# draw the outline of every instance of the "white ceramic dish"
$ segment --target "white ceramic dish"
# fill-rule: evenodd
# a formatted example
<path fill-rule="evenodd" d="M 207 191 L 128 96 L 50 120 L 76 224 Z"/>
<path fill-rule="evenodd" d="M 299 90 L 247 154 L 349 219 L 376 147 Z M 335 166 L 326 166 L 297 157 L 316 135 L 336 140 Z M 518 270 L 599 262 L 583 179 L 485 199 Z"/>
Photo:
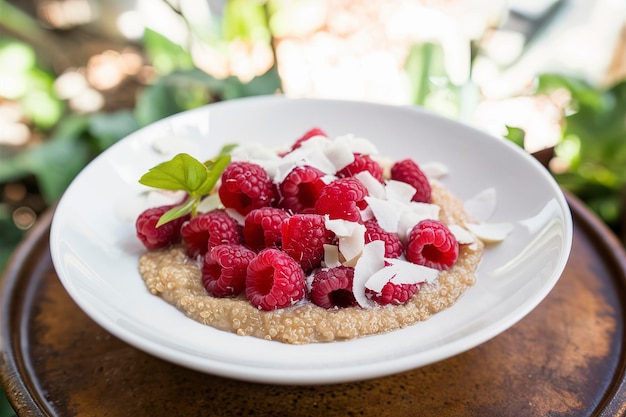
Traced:
<path fill-rule="evenodd" d="M 527 315 L 551 290 L 565 267 L 572 240 L 572 223 L 566 200 L 556 183 L 542 166 L 514 145 L 458 123 L 413 108 L 340 101 L 259 97 L 214 104 L 165 119 L 128 136 L 98 157 L 81 172 L 60 200 L 51 227 L 51 252 L 56 271 L 71 297 L 93 320 L 124 341 L 155 356 L 200 371 L 243 380 L 281 384 L 313 384 L 345 382 L 388 375 L 439 361 L 474 347 L 499 334 Z M 411 156 L 419 163 L 442 161 L 451 171 L 442 181 L 456 196 L 466 199 L 491 186 L 497 190 L 498 204 L 490 221 L 515 223 L 515 229 L 505 242 L 488 249 L 479 270 L 477 283 L 455 305 L 424 322 L 391 333 L 342 342 L 302 345 L 290 345 L 226 333 L 197 323 L 146 290 L 137 270 L 138 257 L 143 249 L 135 237 L 134 220 L 119 215 L 124 202 L 133 201 L 145 189 L 137 180 L 151 167 L 184 150 L 202 160 L 213 156 L 224 143 L 254 141 L 275 145 L 290 143 L 306 130 L 317 125 L 332 136 L 351 133 L 373 140 L 382 154 L 397 158 Z"/>

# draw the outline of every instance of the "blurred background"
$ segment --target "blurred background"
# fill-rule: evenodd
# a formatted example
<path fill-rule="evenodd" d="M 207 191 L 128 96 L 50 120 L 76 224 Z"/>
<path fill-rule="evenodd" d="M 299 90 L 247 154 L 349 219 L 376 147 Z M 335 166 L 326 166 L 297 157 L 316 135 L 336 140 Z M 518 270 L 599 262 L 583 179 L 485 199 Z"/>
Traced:
<path fill-rule="evenodd" d="M 512 141 L 532 153 L 542 152 L 557 182 L 584 201 L 621 239 L 626 242 L 626 3 L 622 0 L 177 0 L 0 0 L 0 272 L 4 268 L 11 254 L 42 213 L 52 207 L 74 177 L 92 158 L 132 131 L 171 114 L 217 101 L 255 95 L 280 93 L 293 97 L 318 97 L 369 101 L 400 105 L 418 105 Z M 8 403 L 0 397 L 0 417 L 14 415 Z"/>

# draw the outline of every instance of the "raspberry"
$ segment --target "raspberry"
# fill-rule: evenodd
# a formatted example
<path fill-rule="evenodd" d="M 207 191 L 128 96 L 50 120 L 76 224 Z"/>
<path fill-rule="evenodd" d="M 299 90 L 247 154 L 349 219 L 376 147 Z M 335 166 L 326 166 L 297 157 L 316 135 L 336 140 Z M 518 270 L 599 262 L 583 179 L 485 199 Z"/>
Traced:
<path fill-rule="evenodd" d="M 312 128 L 303 135 L 303 136 L 296 140 L 291 149 L 292 151 L 301 147 L 304 142 L 309 139 L 315 136 L 321 136 L 328 137 L 326 133 L 320 129 L 318 128 Z"/>
<path fill-rule="evenodd" d="M 268 247 L 281 247 L 281 241 L 282 225 L 283 221 L 289 217 L 288 213 L 281 209 L 268 207 L 256 209 L 251 211 L 246 215 L 243 228 L 243 237 L 246 244 L 252 249 L 257 251 Z"/>
<path fill-rule="evenodd" d="M 304 270 L 308 272 L 315 268 L 320 266 L 324 253 L 324 249 L 323 245 L 331 243 L 334 238 L 334 233 L 326 229 L 324 216 L 313 214 L 295 214 L 284 221 L 282 225 L 282 247 L 285 252 L 299 263 Z"/>
<path fill-rule="evenodd" d="M 231 217 L 223 210 L 213 210 L 213 211 L 196 216 L 192 218 L 181 227 L 181 234 L 187 250 L 187 255 L 192 258 L 205 255 L 209 249 L 220 244 L 237 244 L 241 243 L 240 227 L 235 220 Z"/>
<path fill-rule="evenodd" d="M 241 293 L 245 288 L 246 276 L 248 264 L 257 255 L 253 251 L 241 245 L 222 244 L 214 247 L 205 255 L 202 267 L 202 284 L 208 293 L 216 297 L 226 297 L 235 296 Z"/>
<path fill-rule="evenodd" d="M 385 230 L 381 227 L 375 219 L 372 219 L 365 222 L 364 225 L 366 227 L 365 236 L 365 243 L 368 243 L 372 241 L 379 240 L 383 241 L 385 245 L 385 257 L 390 258 L 397 258 L 401 256 L 403 251 L 403 247 L 401 242 L 397 233 L 392 233 Z"/>
<path fill-rule="evenodd" d="M 277 249 L 268 248 L 261 251 L 249 264 L 247 269 L 246 286 L 245 292 L 248 299 L 256 308 L 263 310 L 273 310 L 290 306 L 303 299 L 306 293 L 306 285 L 304 272 L 298 263 L 287 254 Z"/>
<path fill-rule="evenodd" d="M 310 211 L 314 208 L 315 202 L 319 196 L 322 189 L 326 184 L 322 179 L 325 175 L 322 171 L 316 168 L 308 166 L 300 166 L 293 169 L 285 178 L 279 187 L 281 199 L 278 205 L 283 208 L 293 213 L 300 213 L 306 211 Z"/>
<path fill-rule="evenodd" d="M 416 189 L 416 192 L 412 198 L 412 201 L 429 203 L 431 198 L 431 187 L 427 177 L 413 160 L 409 159 L 405 159 L 394 164 L 391 169 L 391 179 L 404 182 L 412 186 Z"/>
<path fill-rule="evenodd" d="M 140 214 L 136 220 L 136 234 L 139 239 L 147 250 L 153 250 L 162 249 L 172 244 L 177 244 L 180 240 L 180 229 L 182 224 L 189 219 L 188 215 L 171 221 L 162 225 L 157 228 L 156 225 L 163 214 L 175 206 L 173 205 L 167 205 L 147 209 Z"/>
<path fill-rule="evenodd" d="M 336 308 L 342 308 L 356 306 L 357 303 L 352 290 L 354 273 L 354 269 L 349 267 L 342 266 L 324 270 L 318 270 L 315 274 L 311 286 L 311 301 L 318 306 L 329 309 Z"/>
<path fill-rule="evenodd" d="M 380 164 L 369 157 L 370 156 L 359 154 L 354 154 L 354 162 L 353 162 L 336 173 L 337 176 L 341 178 L 354 176 L 356 174 L 363 171 L 369 171 L 371 175 L 379 181 L 382 182 L 383 178 L 383 170 Z"/>
<path fill-rule="evenodd" d="M 400 305 L 405 303 L 419 291 L 420 284 L 398 284 L 390 282 L 386 282 L 379 294 L 369 289 L 366 289 L 366 295 L 371 299 L 380 305 L 386 305 L 390 304 L 395 305 Z"/>
<path fill-rule="evenodd" d="M 454 264 L 458 256 L 459 245 L 455 237 L 445 224 L 435 220 L 423 220 L 413 227 L 409 234 L 408 243 L 406 249 L 406 258 L 411 262 L 431 268 L 441 270 L 447 270 Z"/>
<path fill-rule="evenodd" d="M 323 215 L 328 214 L 331 219 L 342 219 L 355 222 L 361 221 L 361 217 L 360 210 L 366 207 L 367 205 L 364 199 L 368 194 L 367 190 L 361 182 L 354 178 L 340 178 L 330 183 L 323 188 L 318 199 L 315 204 L 315 212 Z"/>
<path fill-rule="evenodd" d="M 260 166 L 256 164 L 248 162 L 231 162 L 222 174 L 219 190 L 220 199 L 225 207 L 234 209 L 241 214 L 245 215 L 253 209 L 268 206 L 271 204 L 275 197 L 275 190 L 271 180 L 264 169 Z"/>

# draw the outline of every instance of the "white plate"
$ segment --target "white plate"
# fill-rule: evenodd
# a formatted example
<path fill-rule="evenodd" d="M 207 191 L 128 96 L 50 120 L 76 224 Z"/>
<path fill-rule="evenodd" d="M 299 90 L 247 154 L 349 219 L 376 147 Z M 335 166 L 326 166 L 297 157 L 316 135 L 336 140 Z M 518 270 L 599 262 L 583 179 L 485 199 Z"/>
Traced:
<path fill-rule="evenodd" d="M 572 223 L 566 200 L 554 180 L 539 163 L 509 142 L 415 108 L 340 101 L 261 97 L 217 103 L 165 119 L 145 128 L 116 143 L 81 172 L 60 200 L 52 223 L 51 246 L 53 262 L 60 279 L 72 298 L 93 320 L 120 339 L 155 356 L 200 371 L 250 381 L 283 384 L 312 384 L 345 382 L 393 374 L 442 360 L 474 347 L 501 333 L 529 313 L 552 289 L 567 262 L 572 240 Z M 504 243 L 488 249 L 478 272 L 478 281 L 455 305 L 425 321 L 398 331 L 349 341 L 303 345 L 292 345 L 239 336 L 204 326 L 190 319 L 148 291 L 138 273 L 137 262 L 142 248 L 135 236 L 134 221 L 120 217 L 120 205 L 135 198 L 146 189 L 137 183 L 141 175 L 155 165 L 184 150 L 202 160 L 211 157 L 226 143 L 252 141 L 275 145 L 290 143 L 310 127 L 322 127 L 330 136 L 352 133 L 372 140 L 383 154 L 396 158 L 411 156 L 419 163 L 442 161 L 451 171 L 442 181 L 459 198 L 466 199 L 487 188 L 495 187 L 499 201 L 491 222 L 513 222 L 516 228 Z"/>

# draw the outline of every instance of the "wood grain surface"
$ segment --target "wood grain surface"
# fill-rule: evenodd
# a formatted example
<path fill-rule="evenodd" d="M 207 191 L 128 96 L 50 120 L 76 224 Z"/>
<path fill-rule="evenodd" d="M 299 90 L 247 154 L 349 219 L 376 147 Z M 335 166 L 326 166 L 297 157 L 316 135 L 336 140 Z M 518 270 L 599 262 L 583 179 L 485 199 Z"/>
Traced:
<path fill-rule="evenodd" d="M 499 336 L 467 352 L 437 363 L 397 375 L 347 384 L 314 386 L 276 386 L 242 382 L 200 373 L 157 359 L 118 340 L 89 319 L 73 302 L 60 283 L 51 263 L 48 244 L 50 215 L 40 223 L 15 254 L 6 273 L 2 295 L 1 376 L 9 399 L 20 416 L 382 416 L 610 416 L 626 414 L 626 352 L 624 329 L 626 297 L 626 258 L 623 248 L 614 236 L 576 200 L 568 196 L 574 217 L 575 233 L 572 255 L 562 277 L 547 298 L 523 320 Z"/>

